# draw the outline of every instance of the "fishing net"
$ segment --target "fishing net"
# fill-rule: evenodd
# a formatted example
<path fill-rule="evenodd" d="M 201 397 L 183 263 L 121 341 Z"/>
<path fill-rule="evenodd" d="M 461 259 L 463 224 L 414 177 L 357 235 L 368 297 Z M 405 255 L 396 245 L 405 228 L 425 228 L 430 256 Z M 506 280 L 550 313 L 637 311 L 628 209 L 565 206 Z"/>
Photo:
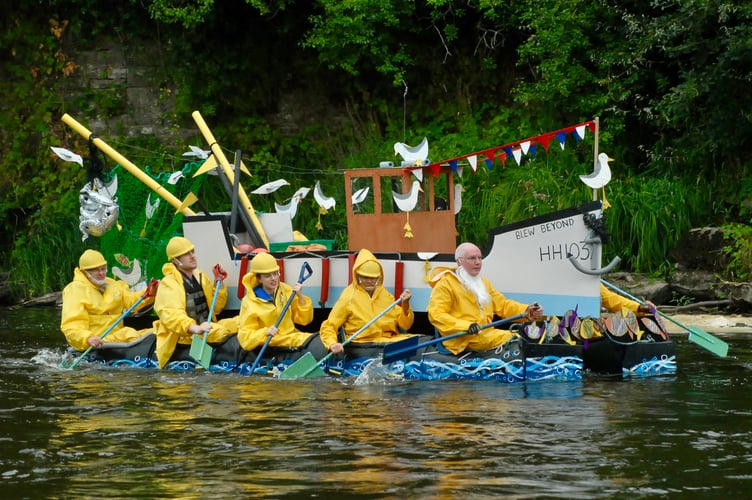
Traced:
<path fill-rule="evenodd" d="M 161 268 L 167 260 L 165 250 L 167 243 L 171 237 L 182 234 L 182 225 L 183 215 L 176 212 L 175 208 L 126 170 L 119 165 L 107 172 L 104 181 L 108 182 L 117 174 L 117 199 L 120 209 L 117 225 L 103 235 L 100 240 L 100 250 L 107 260 L 113 276 L 124 280 L 134 289 L 142 288 L 151 278 L 162 279 Z M 184 200 L 190 191 L 197 194 L 206 176 L 192 177 L 202 163 L 187 162 L 180 171 L 152 174 L 148 166 L 143 171 L 179 200 Z"/>

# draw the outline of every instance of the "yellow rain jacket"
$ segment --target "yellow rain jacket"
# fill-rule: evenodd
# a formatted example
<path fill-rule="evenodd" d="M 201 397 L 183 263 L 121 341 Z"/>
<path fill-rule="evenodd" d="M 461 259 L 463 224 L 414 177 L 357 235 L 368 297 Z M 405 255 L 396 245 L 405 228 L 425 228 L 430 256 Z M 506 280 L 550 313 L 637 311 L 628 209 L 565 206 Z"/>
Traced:
<path fill-rule="evenodd" d="M 100 336 L 129 308 L 143 295 L 144 291 L 132 292 L 125 282 L 106 277 L 106 285 L 103 293 L 89 280 L 81 269 L 75 267 L 73 280 L 64 288 L 62 296 L 63 302 L 61 320 L 61 329 L 69 344 L 76 349 L 83 351 L 90 347 L 86 340 L 91 336 Z M 123 326 L 121 321 L 120 328 L 116 327 L 105 337 L 104 342 L 129 342 L 135 340 L 148 333 L 149 329 L 138 330 Z M 142 302 L 140 308 L 146 307 L 155 301 L 152 296 Z"/>
<path fill-rule="evenodd" d="M 491 323 L 496 315 L 503 318 L 525 313 L 528 306 L 513 300 L 507 299 L 493 287 L 488 279 L 482 279 L 492 300 L 481 309 L 474 294 L 463 285 L 455 273 L 456 268 L 441 267 L 433 270 L 430 283 L 432 290 L 427 309 L 429 319 L 442 336 L 467 331 L 473 322 L 481 326 Z M 491 349 L 511 339 L 513 335 L 510 331 L 495 329 L 486 329 L 475 335 L 465 335 L 443 342 L 444 346 L 455 355 L 467 349 L 478 351 Z"/>
<path fill-rule="evenodd" d="M 191 344 L 193 335 L 187 332 L 190 325 L 197 323 L 186 313 L 186 295 L 182 274 L 172 263 L 168 262 L 163 266 L 162 270 L 164 277 L 160 282 L 154 304 L 154 309 L 159 319 L 154 322 L 154 329 L 157 337 L 156 352 L 160 368 L 166 365 L 173 353 L 177 344 Z M 237 317 L 224 319 L 217 322 L 216 317 L 225 307 L 228 296 L 227 289 L 223 282 L 218 295 L 213 318 L 211 317 L 212 327 L 207 336 L 207 342 L 218 342 L 237 330 Z M 213 282 L 202 272 L 195 270 L 194 275 L 200 283 L 207 301 L 210 308 L 214 292 Z"/>
<path fill-rule="evenodd" d="M 601 306 L 610 312 L 621 312 L 622 308 L 625 308 L 637 314 L 640 304 L 608 289 L 605 285 L 600 284 Z"/>
<path fill-rule="evenodd" d="M 246 294 L 242 300 L 239 317 L 238 340 L 241 347 L 249 352 L 261 346 L 267 341 L 267 329 L 275 324 L 290 297 L 294 294 L 292 287 L 286 283 L 280 282 L 275 294 L 274 300 L 265 300 L 257 296 L 254 290 L 260 284 L 256 274 L 250 272 L 243 277 L 242 282 L 246 290 Z M 297 330 L 295 324 L 306 325 L 312 321 L 314 313 L 311 298 L 304 296 L 304 305 L 300 304 L 299 298 L 294 298 L 288 310 L 279 325 L 277 334 L 272 337 L 269 346 L 274 347 L 300 347 L 312 334 Z"/>
<path fill-rule="evenodd" d="M 345 288 L 333 307 L 328 317 L 322 324 L 320 330 L 320 337 L 325 347 L 329 349 L 332 344 L 338 342 L 337 332 L 343 325 L 347 339 L 395 301 L 393 294 L 383 287 L 380 280 L 372 296 L 359 284 L 357 279 L 358 269 L 366 262 L 371 261 L 376 262 L 381 270 L 381 276 L 383 281 L 383 269 L 374 255 L 368 250 L 360 250 L 353 266 L 352 277 L 352 283 Z M 414 313 L 411 308 L 407 314 L 399 304 L 393 308 L 387 313 L 361 333 L 351 342 L 355 343 L 378 342 L 392 342 L 406 339 L 412 335 L 399 333 L 412 327 L 414 319 Z"/>

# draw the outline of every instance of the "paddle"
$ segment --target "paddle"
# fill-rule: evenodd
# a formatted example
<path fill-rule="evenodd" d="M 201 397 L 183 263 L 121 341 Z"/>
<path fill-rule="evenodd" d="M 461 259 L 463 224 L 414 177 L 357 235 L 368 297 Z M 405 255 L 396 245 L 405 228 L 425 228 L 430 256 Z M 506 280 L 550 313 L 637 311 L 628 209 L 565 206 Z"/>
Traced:
<path fill-rule="evenodd" d="M 207 344 L 206 340 L 208 335 L 208 331 L 205 331 L 202 336 L 195 334 L 192 339 L 189 355 L 205 369 L 209 369 L 211 364 L 211 360 L 213 352 L 213 348 Z M 211 323 L 213 319 L 214 311 L 219 291 L 223 280 L 217 279 L 215 283 L 215 288 L 212 301 L 209 312 L 208 321 Z"/>
<path fill-rule="evenodd" d="M 703 330 L 695 326 L 688 326 L 684 325 L 670 316 L 662 312 L 655 309 L 655 313 L 659 314 L 689 332 L 688 340 L 713 353 L 721 357 L 726 357 L 728 353 L 728 344 L 722 340 Z M 603 284 L 630 299 L 641 304 L 645 303 L 634 296 L 601 278 Z"/>
<path fill-rule="evenodd" d="M 279 374 L 279 379 L 291 379 L 309 377 L 317 377 L 326 376 L 326 374 L 320 365 L 328 360 L 334 353 L 330 352 L 319 361 L 316 361 L 311 352 L 307 352 L 300 358 Z M 401 302 L 401 297 L 391 304 L 344 341 L 341 345 L 345 346 L 379 319 Z"/>
<path fill-rule="evenodd" d="M 301 268 L 299 275 L 298 283 L 302 284 L 306 280 L 313 274 L 313 272 L 310 266 L 307 262 L 304 262 Z M 272 338 L 272 336 L 268 335 L 266 340 L 251 367 L 250 373 L 253 374 Z M 277 328 L 281 322 L 296 295 L 294 292 L 286 303 L 281 313 L 273 326 Z"/>
<path fill-rule="evenodd" d="M 102 340 L 124 319 L 146 299 L 150 295 L 149 290 L 148 286 L 143 295 L 118 318 L 110 325 L 100 337 Z M 93 348 L 93 346 L 90 346 L 67 368 L 73 370 L 87 355 Z"/>
<path fill-rule="evenodd" d="M 419 337 L 411 337 L 404 340 L 389 344 L 384 349 L 382 359 L 382 364 L 386 364 L 415 355 L 418 349 L 424 347 L 440 343 L 446 340 L 468 335 L 467 330 L 421 343 L 418 343 Z M 488 324 L 480 326 L 480 330 L 497 326 L 523 318 L 526 314 L 518 314 L 518 315 L 498 320 Z"/>

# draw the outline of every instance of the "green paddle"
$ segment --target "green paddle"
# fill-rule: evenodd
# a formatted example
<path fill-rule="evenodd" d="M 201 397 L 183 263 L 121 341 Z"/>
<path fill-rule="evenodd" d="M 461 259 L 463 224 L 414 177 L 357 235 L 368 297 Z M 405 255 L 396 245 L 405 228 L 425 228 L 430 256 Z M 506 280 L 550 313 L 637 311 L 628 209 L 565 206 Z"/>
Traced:
<path fill-rule="evenodd" d="M 330 352 L 318 362 L 309 351 L 304 355 L 279 374 L 279 379 L 292 379 L 310 377 L 317 377 L 326 376 L 326 374 L 320 365 L 326 362 L 334 353 Z M 401 302 L 401 298 L 398 299 L 377 315 L 343 342 L 342 342 L 343 347 L 350 342 L 388 312 Z"/>
<path fill-rule="evenodd" d="M 202 336 L 195 334 L 192 339 L 189 355 L 197 362 L 206 369 L 210 368 L 213 349 L 206 341 L 208 334 L 207 330 Z M 209 312 L 208 319 L 211 324 L 212 321 L 215 307 L 219 291 L 223 280 L 219 279 L 215 283 L 215 288 L 212 301 Z"/>
<path fill-rule="evenodd" d="M 722 340 L 703 330 L 695 326 L 688 326 L 684 325 L 670 316 L 656 309 L 655 312 L 669 320 L 678 326 L 688 331 L 688 340 L 720 357 L 726 357 L 728 353 L 728 344 Z M 608 287 L 630 299 L 641 304 L 645 303 L 634 296 L 601 278 L 601 282 Z"/>
<path fill-rule="evenodd" d="M 131 313 L 135 309 L 140 305 L 143 300 L 149 296 L 149 289 L 147 286 L 147 289 L 141 297 L 118 318 L 112 323 L 100 337 L 103 340 L 114 328 L 117 325 Z M 87 355 L 93 348 L 93 346 L 90 346 L 67 368 L 73 370 Z"/>

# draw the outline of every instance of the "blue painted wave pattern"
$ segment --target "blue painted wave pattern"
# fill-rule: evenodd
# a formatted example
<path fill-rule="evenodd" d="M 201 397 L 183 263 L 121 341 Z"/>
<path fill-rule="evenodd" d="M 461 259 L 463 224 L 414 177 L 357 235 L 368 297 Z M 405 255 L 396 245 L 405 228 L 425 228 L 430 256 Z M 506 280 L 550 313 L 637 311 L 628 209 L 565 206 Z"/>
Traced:
<path fill-rule="evenodd" d="M 655 356 L 649 359 L 644 359 L 630 368 L 623 368 L 623 375 L 630 377 L 639 376 L 637 377 L 651 376 L 676 373 L 677 369 L 676 355 L 664 355 L 659 357 Z"/>
<path fill-rule="evenodd" d="M 574 380 L 582 378 L 583 366 L 583 359 L 578 356 L 545 356 L 541 357 L 526 357 L 526 380 Z"/>

